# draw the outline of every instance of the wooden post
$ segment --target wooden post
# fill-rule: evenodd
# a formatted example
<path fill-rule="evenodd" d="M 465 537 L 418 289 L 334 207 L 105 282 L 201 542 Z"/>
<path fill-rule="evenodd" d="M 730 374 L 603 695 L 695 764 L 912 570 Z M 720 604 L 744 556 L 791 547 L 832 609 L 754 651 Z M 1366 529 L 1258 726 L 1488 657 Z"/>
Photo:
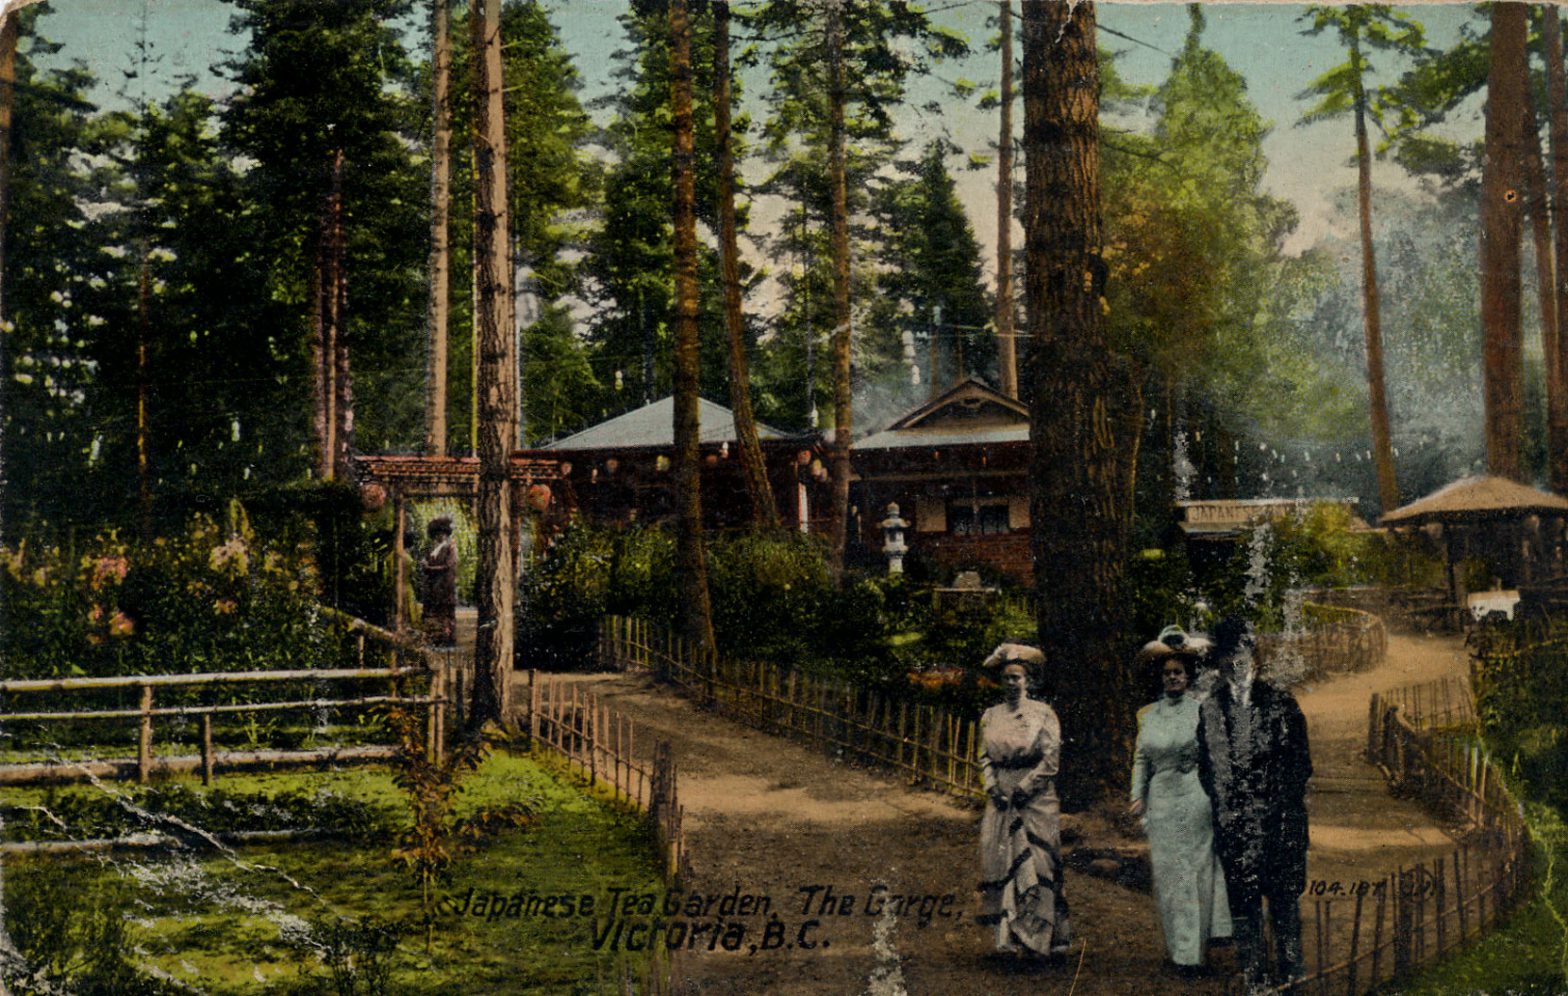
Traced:
<path fill-rule="evenodd" d="M 1453 853 L 1452 860 L 1453 864 L 1456 898 L 1456 907 L 1458 915 L 1459 943 L 1463 943 L 1468 935 L 1466 886 L 1461 869 L 1460 849 L 1456 849 Z"/>
<path fill-rule="evenodd" d="M 1436 956 L 1439 960 L 1444 955 L 1445 943 L 1444 907 L 1446 898 L 1445 867 L 1445 861 L 1440 857 L 1434 860 L 1435 876 L 1434 906 L 1436 913 Z"/>
<path fill-rule="evenodd" d="M 205 713 L 202 717 L 202 754 L 201 758 L 202 768 L 202 782 L 204 786 L 211 784 L 213 776 L 213 752 L 212 729 L 212 713 Z"/>
<path fill-rule="evenodd" d="M 1321 982 L 1325 965 L 1325 949 L 1326 917 L 1324 900 L 1314 900 L 1313 906 L 1316 941 L 1315 961 L 1316 965 L 1316 975 Z"/>
<path fill-rule="evenodd" d="M 1377 758 L 1379 703 L 1380 698 L 1377 692 L 1371 696 L 1369 708 L 1366 756 L 1369 761 L 1377 762 Z"/>
<path fill-rule="evenodd" d="M 1409 892 L 1411 885 L 1410 874 L 1401 866 L 1395 874 L 1396 878 L 1396 891 L 1394 897 L 1394 972 L 1395 976 L 1404 976 L 1411 966 L 1412 931 L 1411 906 Z"/>
<path fill-rule="evenodd" d="M 407 553 L 405 541 L 406 517 L 406 507 L 401 488 L 394 486 L 393 491 L 394 522 L 393 575 L 393 591 L 392 624 L 394 631 L 401 632 L 405 629 L 409 615 L 406 600 L 407 578 Z"/>
<path fill-rule="evenodd" d="M 1354 996 L 1358 993 L 1357 986 L 1359 943 L 1365 894 L 1358 889 L 1354 906 L 1348 964 L 1348 974 L 1346 991 L 1349 996 Z"/>
<path fill-rule="evenodd" d="M 1389 880 L 1386 876 L 1379 884 L 1375 912 L 1374 931 L 1369 983 L 1375 987 L 1379 981 L 1380 973 L 1380 964 L 1383 946 L 1383 919 L 1388 900 Z"/>
<path fill-rule="evenodd" d="M 152 751 L 152 719 L 153 689 L 151 685 L 143 684 L 141 688 L 138 760 L 138 779 L 141 784 L 146 784 L 150 778 Z"/>

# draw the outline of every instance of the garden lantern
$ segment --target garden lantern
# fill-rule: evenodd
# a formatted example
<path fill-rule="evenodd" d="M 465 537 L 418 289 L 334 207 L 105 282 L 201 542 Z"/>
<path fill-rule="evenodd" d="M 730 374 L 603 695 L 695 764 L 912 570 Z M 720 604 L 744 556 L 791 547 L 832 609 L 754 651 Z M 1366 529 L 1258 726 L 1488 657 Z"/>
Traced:
<path fill-rule="evenodd" d="M 889 503 L 886 509 L 887 516 L 880 524 L 884 539 L 882 551 L 888 560 L 888 574 L 903 574 L 903 558 L 907 550 L 904 540 L 904 532 L 909 523 L 900 517 L 898 503 Z"/>

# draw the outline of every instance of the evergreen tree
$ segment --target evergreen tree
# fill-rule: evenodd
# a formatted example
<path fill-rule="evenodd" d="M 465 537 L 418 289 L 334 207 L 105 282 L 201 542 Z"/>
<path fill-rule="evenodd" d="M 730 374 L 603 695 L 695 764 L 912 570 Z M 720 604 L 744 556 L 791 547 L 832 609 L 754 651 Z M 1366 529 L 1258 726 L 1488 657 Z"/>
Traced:
<path fill-rule="evenodd" d="M 393 20 L 408 14 L 410 0 L 353 0 L 325 5 L 305 0 L 232 0 L 238 10 L 231 30 L 248 36 L 248 49 L 227 66 L 240 89 L 225 111 L 223 138 L 229 150 L 256 162 L 245 175 L 247 191 L 261 222 L 257 248 L 258 274 L 275 298 L 293 304 L 299 316 L 279 347 L 297 358 L 292 383 L 300 401 L 314 397 L 314 406 L 298 404 L 290 411 L 318 411 L 314 434 L 318 468 L 322 474 L 340 474 L 357 437 L 373 448 L 413 447 L 422 434 L 423 404 L 405 385 L 422 380 L 427 178 L 413 163 L 410 123 L 419 118 L 409 87 L 409 65 Z M 366 416 L 357 427 L 353 418 L 360 409 Z M 315 339 L 314 367 L 308 354 Z"/>
<path fill-rule="evenodd" d="M 1312 19 L 1306 34 L 1314 36 L 1333 28 L 1346 49 L 1348 60 L 1318 77 L 1301 95 L 1319 100 L 1302 118 L 1303 123 L 1353 116 L 1356 147 L 1366 362 L 1373 456 L 1378 478 L 1380 507 L 1386 511 L 1399 505 L 1399 492 L 1393 458 L 1385 377 L 1380 298 L 1372 234 L 1371 199 L 1371 151 L 1367 120 L 1382 126 L 1382 108 L 1373 104 L 1365 80 L 1372 67 L 1368 58 L 1371 51 L 1417 54 L 1424 50 L 1424 34 L 1420 24 L 1384 5 L 1353 5 L 1341 8 L 1313 7 L 1303 16 Z"/>
<path fill-rule="evenodd" d="M 600 226 L 591 237 L 583 269 L 590 282 L 585 289 L 596 312 L 591 331 L 596 375 L 606 389 L 605 414 L 625 411 L 669 394 L 673 388 L 674 307 L 669 276 L 673 269 L 673 233 L 670 208 L 675 196 L 669 156 L 673 141 L 669 104 L 672 75 L 666 3 L 660 0 L 637 4 L 620 18 L 629 46 L 616 54 L 622 90 L 609 101 L 616 113 L 604 136 L 615 161 L 605 176 Z M 693 75 L 694 165 L 697 190 L 712 191 L 717 183 L 712 87 L 712 14 L 699 8 L 691 10 Z M 699 316 L 702 364 L 699 386 L 704 397 L 726 397 L 728 375 L 720 263 L 712 247 L 698 246 Z M 699 224 L 717 231 L 716 199 L 700 197 L 696 207 Z M 732 148 L 738 163 L 744 155 L 745 118 L 737 117 L 732 126 Z M 736 222 L 744 230 L 743 212 Z"/>
<path fill-rule="evenodd" d="M 868 336 L 883 340 L 863 343 L 861 377 L 874 381 L 902 366 L 901 345 L 906 334 L 912 340 L 931 336 L 929 361 L 938 378 L 928 386 L 933 394 L 945 389 L 964 376 L 973 375 L 995 382 L 996 339 L 988 327 L 992 309 L 981 282 L 981 250 L 956 194 L 955 184 L 944 163 L 948 150 L 944 142 L 932 142 L 917 162 L 900 165 L 904 175 L 876 191 L 870 211 L 878 230 L 878 295 L 866 324 Z"/>
<path fill-rule="evenodd" d="M 40 71 L 34 59 L 60 49 L 37 32 L 37 22 L 49 7 L 41 4 L 7 16 L 19 20 L 7 165 L 5 269 L 0 281 L 4 288 L 4 437 L 6 529 L 13 535 L 40 535 L 46 526 L 91 520 L 102 508 L 82 478 L 91 463 L 92 418 L 86 403 L 94 375 L 87 342 L 105 319 L 79 306 L 95 273 L 97 251 L 84 235 L 91 222 L 83 207 L 93 202 L 92 181 L 85 158 L 98 150 L 88 93 L 95 80 L 84 67 Z"/>

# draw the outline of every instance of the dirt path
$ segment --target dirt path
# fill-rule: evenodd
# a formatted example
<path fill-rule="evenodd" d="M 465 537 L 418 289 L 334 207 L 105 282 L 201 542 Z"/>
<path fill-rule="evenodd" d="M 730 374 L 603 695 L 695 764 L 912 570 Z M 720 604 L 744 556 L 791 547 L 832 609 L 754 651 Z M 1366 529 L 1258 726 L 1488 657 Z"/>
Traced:
<path fill-rule="evenodd" d="M 748 953 L 749 944 L 760 941 L 766 918 L 744 919 L 749 933 L 740 952 L 696 950 L 677 959 L 677 971 L 700 993 L 1029 993 L 1142 994 L 1150 991 L 1223 992 L 1225 979 L 1180 980 L 1162 967 L 1164 952 L 1150 896 L 1104 879 L 1068 871 L 1067 890 L 1080 940 L 1067 964 L 1024 968 L 991 954 L 988 933 L 973 923 L 978 813 L 936 793 L 911 789 L 879 773 L 839 761 L 811 747 L 760 733 L 698 708 L 642 675 L 585 675 L 574 678 L 644 726 L 645 734 L 672 742 L 694 871 L 688 890 L 704 893 L 767 896 L 791 946 Z M 1316 772 L 1309 799 L 1313 841 L 1309 877 L 1347 884 L 1451 847 L 1449 840 L 1416 805 L 1390 799 L 1376 770 L 1359 758 L 1371 692 L 1464 671 L 1464 653 L 1456 640 L 1392 637 L 1387 662 L 1379 669 L 1297 689 L 1308 719 Z M 868 896 L 879 883 L 892 895 L 949 896 L 951 916 L 920 926 L 918 913 L 891 920 L 866 914 Z M 822 915 L 825 889 L 845 905 L 846 915 Z M 1088 846 L 1127 843 L 1108 839 L 1085 820 Z M 803 888 L 823 887 L 806 913 Z M 875 935 L 879 923 L 891 932 L 879 943 Z M 802 937 L 800 929 L 809 920 L 820 921 Z"/>

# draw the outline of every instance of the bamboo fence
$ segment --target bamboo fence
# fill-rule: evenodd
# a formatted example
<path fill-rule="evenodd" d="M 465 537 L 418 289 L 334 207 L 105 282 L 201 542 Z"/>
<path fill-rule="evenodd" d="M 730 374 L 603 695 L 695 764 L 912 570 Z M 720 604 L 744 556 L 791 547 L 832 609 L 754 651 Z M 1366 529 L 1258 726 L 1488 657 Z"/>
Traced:
<path fill-rule="evenodd" d="M 1307 602 L 1302 605 L 1302 626 L 1287 633 L 1265 635 L 1259 639 L 1260 658 L 1266 668 L 1276 659 L 1299 661 L 1301 671 L 1293 676 L 1298 680 L 1314 680 L 1333 674 L 1367 670 L 1382 664 L 1387 652 L 1387 632 L 1382 620 L 1374 614 L 1353 608 Z"/>
<path fill-rule="evenodd" d="M 1368 755 L 1387 773 L 1392 791 L 1414 793 L 1448 819 L 1464 820 L 1471 829 L 1466 843 L 1430 862 L 1396 867 L 1373 880 L 1350 883 L 1313 882 L 1302 899 L 1303 940 L 1309 973 L 1291 992 L 1361 994 L 1431 963 L 1491 928 L 1527 890 L 1529 841 L 1520 810 L 1487 757 L 1452 730 L 1474 717 L 1467 690 L 1455 683 L 1431 683 L 1373 697 L 1369 710 Z M 607 616 L 600 625 L 597 660 L 604 669 L 650 671 L 744 723 L 766 731 L 801 739 L 901 771 L 912 781 L 968 797 L 980 794 L 978 724 L 932 707 L 885 699 L 840 681 L 790 673 L 770 664 L 731 661 L 702 654 L 670 633 L 643 620 Z M 1387 639 L 1376 616 L 1347 609 L 1339 634 L 1316 645 L 1326 654 L 1353 648 L 1362 659 L 1380 658 Z M 1415 724 L 1402 713 L 1406 707 L 1420 720 Z"/>
<path fill-rule="evenodd" d="M 1465 842 L 1446 855 L 1393 869 L 1375 880 L 1348 884 L 1313 882 L 1303 900 L 1303 931 L 1310 974 L 1290 992 L 1361 994 L 1433 963 L 1492 928 L 1528 891 L 1530 841 L 1520 808 L 1489 759 L 1464 731 L 1475 715 L 1466 689 L 1452 682 L 1431 682 L 1373 696 L 1369 708 L 1367 757 L 1385 772 L 1392 791 L 1414 795 L 1444 818 L 1465 824 Z"/>
<path fill-rule="evenodd" d="M 532 670 L 527 672 L 527 703 L 525 720 L 532 742 L 563 757 L 590 785 L 611 788 L 619 802 L 646 816 L 662 848 L 665 880 L 672 883 L 689 873 L 683 825 L 683 808 L 679 801 L 676 767 L 668 741 L 652 741 L 651 759 L 639 757 L 639 746 L 647 746 L 650 738 L 640 734 L 636 722 L 605 705 L 598 696 L 561 677 Z"/>
<path fill-rule="evenodd" d="M 979 762 L 979 725 L 976 719 L 958 716 L 944 709 L 880 695 L 840 680 L 808 675 L 760 662 L 744 662 L 706 655 L 675 636 L 643 620 L 611 616 L 601 622 L 598 645 L 599 665 L 610 670 L 641 669 L 651 671 L 715 707 L 718 711 L 761 730 L 801 740 L 901 772 L 908 780 L 964 797 L 983 797 Z"/>

